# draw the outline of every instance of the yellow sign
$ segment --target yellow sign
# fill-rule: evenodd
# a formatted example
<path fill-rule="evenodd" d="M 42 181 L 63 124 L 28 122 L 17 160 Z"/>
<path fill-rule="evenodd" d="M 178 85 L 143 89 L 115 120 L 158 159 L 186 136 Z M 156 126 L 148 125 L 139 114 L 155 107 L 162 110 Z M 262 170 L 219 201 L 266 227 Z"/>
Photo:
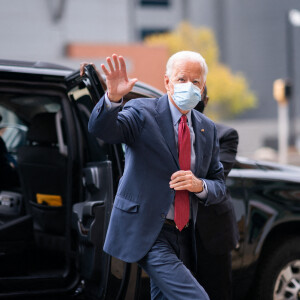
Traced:
<path fill-rule="evenodd" d="M 36 196 L 38 205 L 39 204 L 40 204 L 52 206 L 62 206 L 62 197 L 60 195 L 56 195 L 42 194 L 37 193 Z"/>

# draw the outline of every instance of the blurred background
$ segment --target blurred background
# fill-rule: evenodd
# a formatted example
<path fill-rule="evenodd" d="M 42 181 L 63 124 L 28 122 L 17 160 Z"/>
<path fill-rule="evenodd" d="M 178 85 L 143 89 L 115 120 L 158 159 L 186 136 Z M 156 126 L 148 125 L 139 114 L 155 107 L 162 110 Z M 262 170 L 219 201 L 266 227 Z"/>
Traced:
<path fill-rule="evenodd" d="M 240 136 L 239 155 L 251 158 L 277 161 L 279 157 L 278 152 L 278 134 L 285 125 L 277 121 L 281 106 L 285 106 L 289 109 L 288 116 L 288 156 L 286 162 L 300 165 L 300 4 L 299 0 L 254 0 L 250 1 L 242 0 L 88 0 L 0 0 L 0 59 L 39 61 L 46 61 L 71 67 L 78 70 L 81 61 L 94 62 L 99 69 L 107 56 L 116 53 L 124 56 L 128 67 L 129 75 L 164 91 L 163 79 L 167 58 L 176 51 L 191 50 L 200 52 L 207 61 L 209 68 L 207 84 L 210 101 L 206 113 L 215 121 L 224 123 L 237 129 Z M 273 85 L 276 79 L 281 79 L 281 85 Z"/>

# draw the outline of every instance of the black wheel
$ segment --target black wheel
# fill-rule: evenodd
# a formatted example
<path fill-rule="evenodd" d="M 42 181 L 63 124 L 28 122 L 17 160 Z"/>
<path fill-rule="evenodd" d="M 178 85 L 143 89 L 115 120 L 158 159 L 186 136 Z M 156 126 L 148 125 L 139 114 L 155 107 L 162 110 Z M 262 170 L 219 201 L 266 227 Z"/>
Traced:
<path fill-rule="evenodd" d="M 264 255 L 264 259 L 258 267 L 257 282 L 254 293 L 256 294 L 254 299 L 263 300 L 300 300 L 300 238 L 294 237 L 274 246 L 269 248 L 267 253 Z"/>

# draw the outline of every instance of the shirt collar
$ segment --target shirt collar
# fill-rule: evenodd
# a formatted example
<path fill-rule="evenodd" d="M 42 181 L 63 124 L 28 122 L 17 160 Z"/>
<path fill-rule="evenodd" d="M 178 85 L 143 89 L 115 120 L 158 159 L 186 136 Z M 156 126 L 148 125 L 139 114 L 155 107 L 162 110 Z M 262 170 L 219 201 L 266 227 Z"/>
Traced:
<path fill-rule="evenodd" d="M 182 115 L 182 114 L 175 106 L 170 100 L 168 96 L 168 100 L 171 114 L 172 118 L 173 126 L 177 126 L 176 125 L 179 121 Z M 192 126 L 191 114 L 191 110 L 186 114 L 189 126 Z"/>

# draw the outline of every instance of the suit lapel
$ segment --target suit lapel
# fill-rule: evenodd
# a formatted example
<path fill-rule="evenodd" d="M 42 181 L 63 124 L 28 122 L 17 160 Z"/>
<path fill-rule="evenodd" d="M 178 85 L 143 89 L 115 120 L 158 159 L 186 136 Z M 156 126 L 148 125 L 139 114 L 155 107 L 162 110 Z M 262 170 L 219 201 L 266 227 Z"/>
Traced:
<path fill-rule="evenodd" d="M 204 152 L 206 141 L 204 128 L 202 126 L 202 122 L 201 115 L 192 110 L 192 120 L 193 128 L 195 135 L 195 153 L 196 157 L 195 168 L 195 175 L 199 174 L 200 170 L 201 170 L 201 166 L 203 159 Z"/>
<path fill-rule="evenodd" d="M 176 148 L 175 137 L 174 133 L 173 122 L 169 106 L 167 93 L 165 95 L 158 99 L 156 110 L 157 110 L 157 114 L 155 117 L 156 119 L 162 134 L 170 151 L 177 166 L 179 168 L 178 154 Z"/>

